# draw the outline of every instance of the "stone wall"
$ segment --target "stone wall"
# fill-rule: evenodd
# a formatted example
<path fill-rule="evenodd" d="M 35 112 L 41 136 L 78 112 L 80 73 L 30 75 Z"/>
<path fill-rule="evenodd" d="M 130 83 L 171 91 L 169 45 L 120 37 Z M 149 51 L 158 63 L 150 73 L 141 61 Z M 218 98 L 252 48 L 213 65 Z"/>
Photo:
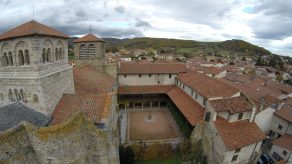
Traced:
<path fill-rule="evenodd" d="M 35 127 L 31 124 L 25 123 L 14 129 L 12 129 L 0 133 L 0 163 L 46 163 L 50 162 L 56 164 L 70 163 L 91 164 L 99 163 L 104 164 L 112 164 L 119 163 L 118 155 L 110 152 L 114 151 L 110 147 L 109 138 L 107 133 L 97 129 L 91 121 L 85 119 L 83 115 L 80 113 L 67 122 L 55 126 L 40 128 Z"/>

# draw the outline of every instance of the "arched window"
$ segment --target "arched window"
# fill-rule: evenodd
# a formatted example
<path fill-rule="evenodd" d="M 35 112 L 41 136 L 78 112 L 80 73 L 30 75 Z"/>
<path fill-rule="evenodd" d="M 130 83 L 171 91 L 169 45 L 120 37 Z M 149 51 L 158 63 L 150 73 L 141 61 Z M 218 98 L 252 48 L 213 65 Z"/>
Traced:
<path fill-rule="evenodd" d="M 12 52 L 10 52 L 8 53 L 8 57 L 9 63 L 8 61 L 9 65 L 13 66 L 13 61 Z"/>
<path fill-rule="evenodd" d="M 5 52 L 3 56 L 2 57 L 2 66 L 8 66 L 9 64 L 7 53 Z"/>
<path fill-rule="evenodd" d="M 23 89 L 20 89 L 20 95 L 22 100 L 25 100 L 26 97 L 24 92 Z"/>
<path fill-rule="evenodd" d="M 55 60 L 58 61 L 59 59 L 58 47 L 57 49 L 56 47 L 55 52 Z"/>
<path fill-rule="evenodd" d="M 0 100 L 3 101 L 4 101 L 4 97 L 3 93 L 0 93 Z"/>
<path fill-rule="evenodd" d="M 62 60 L 63 59 L 63 55 L 62 48 L 59 48 L 59 59 Z"/>
<path fill-rule="evenodd" d="M 42 62 L 45 63 L 46 61 L 46 50 L 47 49 L 43 48 L 42 53 Z"/>
<path fill-rule="evenodd" d="M 51 51 L 49 47 L 47 50 L 46 61 L 48 62 L 52 62 L 51 56 L 51 52 L 49 51 Z"/>
<path fill-rule="evenodd" d="M 39 101 L 38 97 L 35 93 L 33 96 L 33 101 L 34 103 L 38 103 Z"/>
<path fill-rule="evenodd" d="M 16 100 L 19 101 L 21 100 L 21 97 L 17 89 L 14 89 L 15 97 L 16 95 Z"/>
<path fill-rule="evenodd" d="M 95 56 L 95 46 L 92 44 L 91 43 L 88 47 L 88 56 L 93 57 Z"/>
<path fill-rule="evenodd" d="M 13 97 L 12 89 L 9 89 L 8 95 L 9 99 L 10 102 L 15 101 Z"/>
<path fill-rule="evenodd" d="M 81 45 L 79 50 L 80 52 L 79 53 L 79 57 L 82 58 L 87 57 L 88 51 L 87 53 L 87 49 L 85 45 Z"/>
<path fill-rule="evenodd" d="M 20 66 L 24 65 L 24 55 L 22 50 L 19 50 L 18 55 L 18 65 Z"/>
<path fill-rule="evenodd" d="M 29 51 L 27 50 L 25 50 L 25 63 L 26 65 L 30 65 L 30 60 Z"/>

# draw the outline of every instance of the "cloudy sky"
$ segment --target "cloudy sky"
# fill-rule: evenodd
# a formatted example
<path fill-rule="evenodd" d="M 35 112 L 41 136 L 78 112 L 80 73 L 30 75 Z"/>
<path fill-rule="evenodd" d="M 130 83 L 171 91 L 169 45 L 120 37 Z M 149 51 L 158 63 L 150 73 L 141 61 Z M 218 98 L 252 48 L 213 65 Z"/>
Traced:
<path fill-rule="evenodd" d="M 292 56 L 292 0 L 185 0 L 62 0 L 35 0 L 35 10 L 34 19 L 40 22 L 53 27 L 60 31 L 72 36 L 80 36 L 89 33 L 90 25 L 92 28 L 92 32 L 100 37 L 132 38 L 145 36 L 150 37 L 187 39 L 202 41 L 220 41 L 230 39 L 242 39 L 257 45 L 262 46 L 275 53 Z M 4 32 L 18 25 L 33 19 L 33 1 L 21 0 L 0 0 L 0 33 Z"/>

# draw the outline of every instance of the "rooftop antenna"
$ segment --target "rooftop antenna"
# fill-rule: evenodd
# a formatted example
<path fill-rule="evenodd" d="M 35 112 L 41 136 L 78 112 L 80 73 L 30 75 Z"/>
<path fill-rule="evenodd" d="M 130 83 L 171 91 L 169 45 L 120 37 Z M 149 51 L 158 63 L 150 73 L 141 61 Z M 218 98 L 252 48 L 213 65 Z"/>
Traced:
<path fill-rule="evenodd" d="M 33 0 L 33 19 L 34 21 L 35 13 L 35 0 Z"/>
<path fill-rule="evenodd" d="M 91 26 L 90 24 L 90 35 L 92 31 Z"/>

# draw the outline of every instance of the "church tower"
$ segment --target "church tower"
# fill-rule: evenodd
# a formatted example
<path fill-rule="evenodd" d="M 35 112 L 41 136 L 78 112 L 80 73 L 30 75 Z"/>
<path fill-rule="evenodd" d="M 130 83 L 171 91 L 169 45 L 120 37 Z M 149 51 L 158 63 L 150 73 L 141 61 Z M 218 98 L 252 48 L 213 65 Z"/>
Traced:
<path fill-rule="evenodd" d="M 68 46 L 67 42 L 68 36 L 52 28 L 32 20 L 0 35 L 0 107 L 14 102 L 18 101 L 29 107 L 47 115 L 51 114 L 63 93 L 74 93 L 74 85 L 73 81 L 72 68 L 68 63 Z"/>

